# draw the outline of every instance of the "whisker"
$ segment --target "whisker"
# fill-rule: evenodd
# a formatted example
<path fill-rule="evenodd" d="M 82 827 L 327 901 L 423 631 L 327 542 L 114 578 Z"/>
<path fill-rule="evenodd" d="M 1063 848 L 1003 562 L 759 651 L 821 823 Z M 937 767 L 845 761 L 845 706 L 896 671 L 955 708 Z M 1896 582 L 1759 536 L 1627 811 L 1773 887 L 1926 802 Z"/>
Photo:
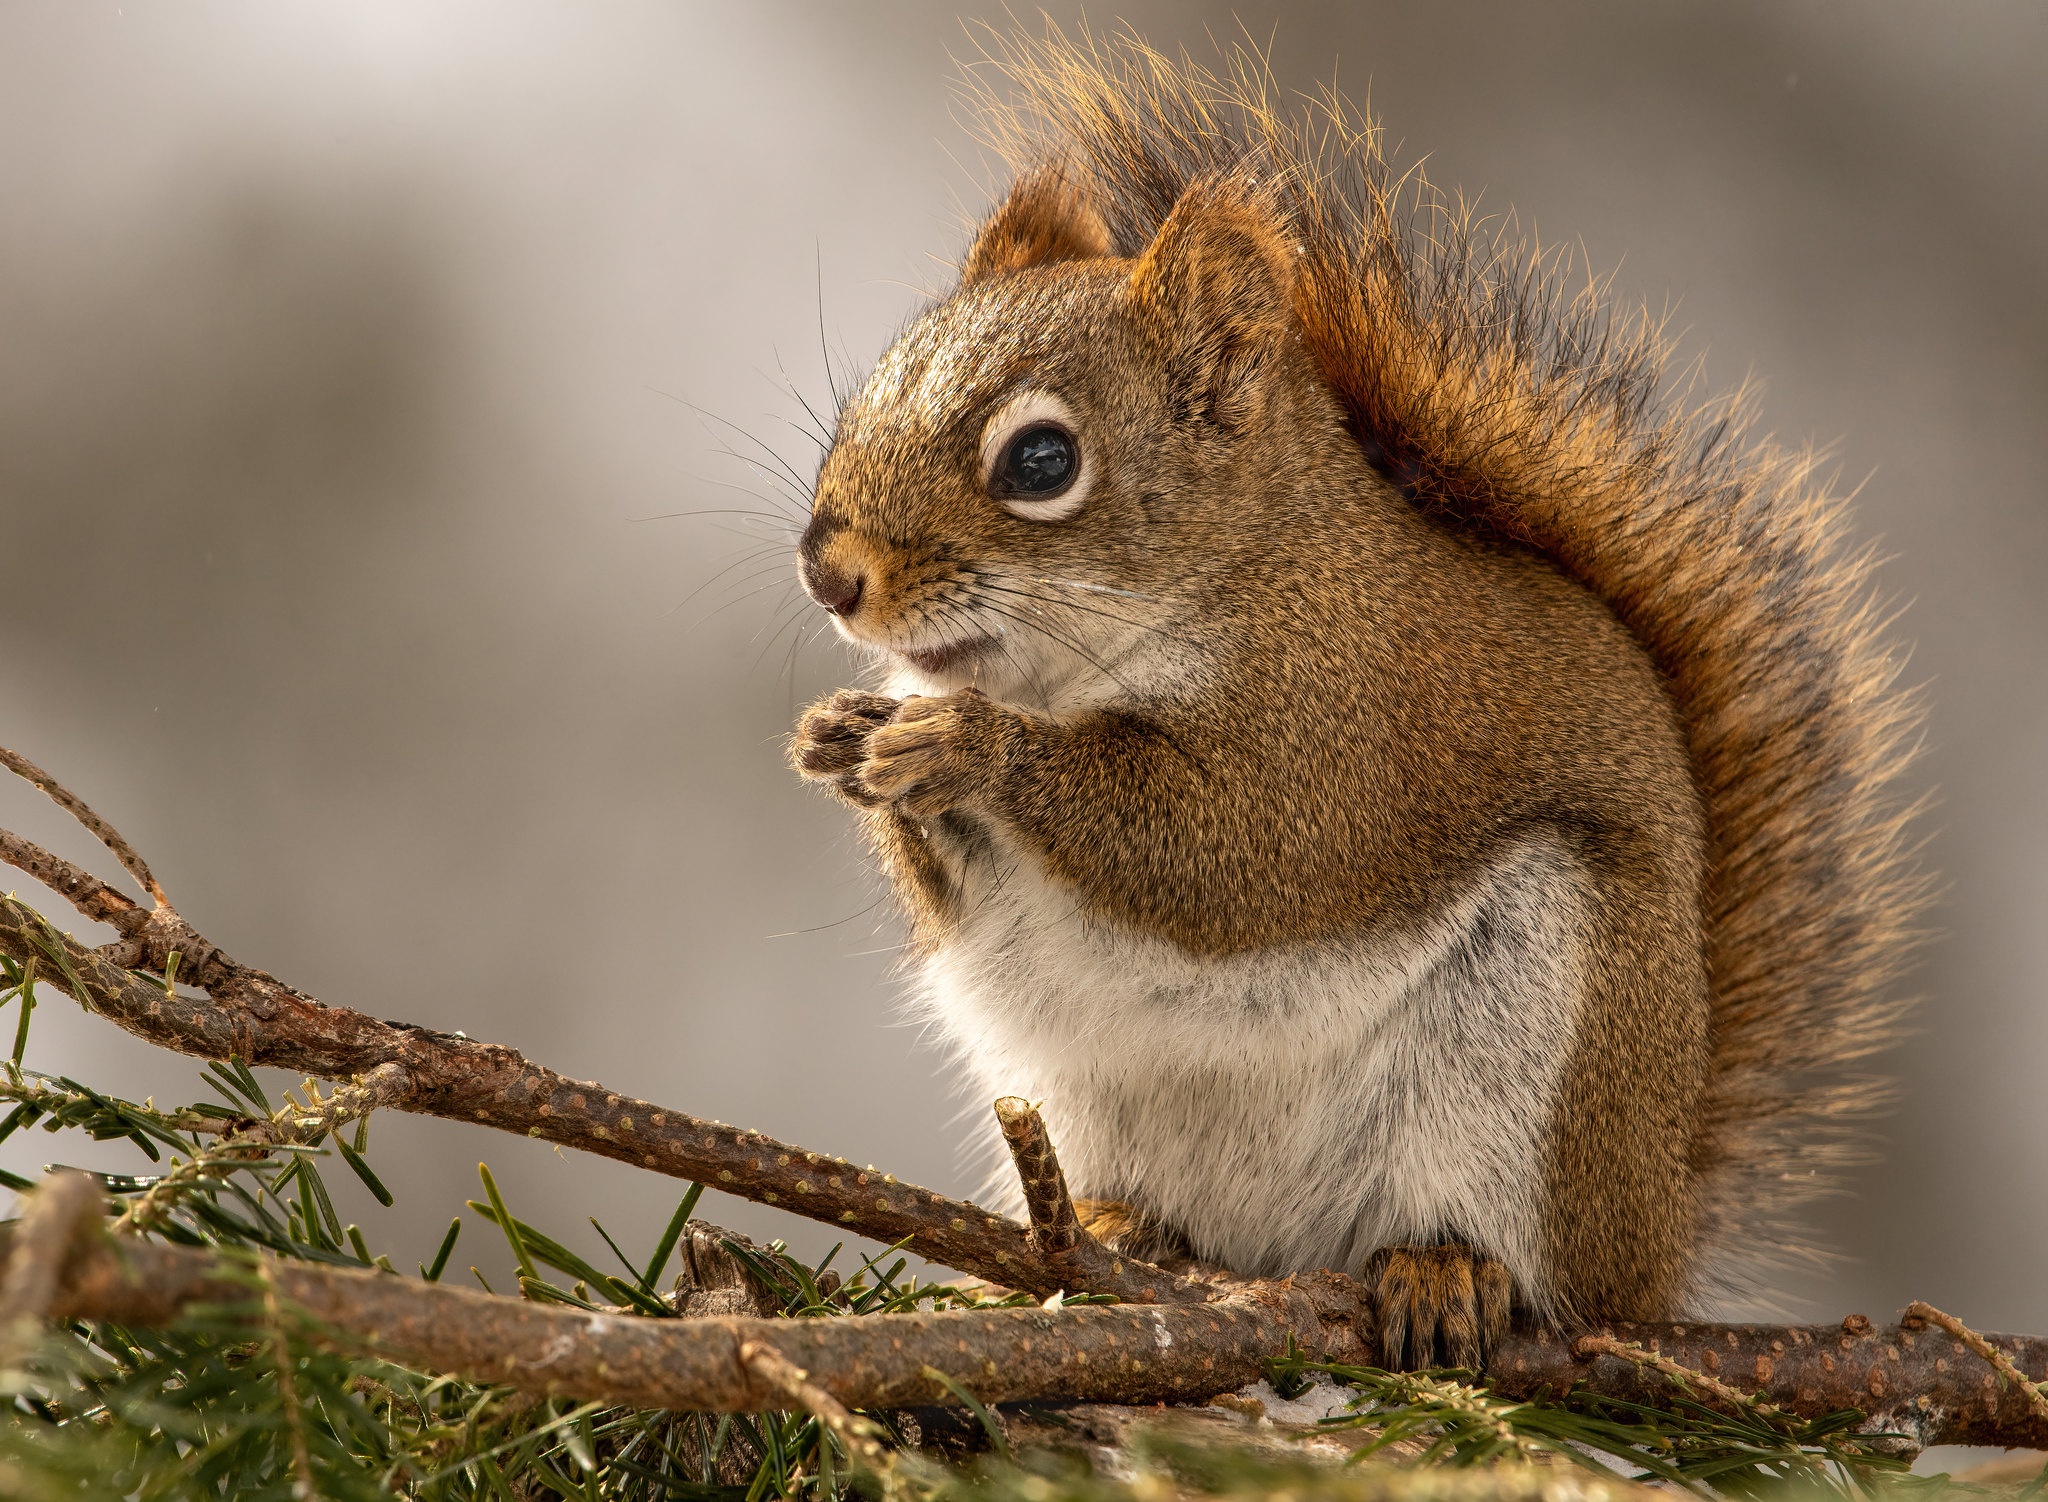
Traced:
<path fill-rule="evenodd" d="M 780 555 L 785 550 L 779 545 L 758 548 L 725 564 L 664 612 L 664 618 L 671 616 L 685 607 L 707 589 L 738 569 L 757 563 L 771 553 Z M 774 570 L 766 568 L 731 581 L 734 585 L 748 582 Z"/>
<path fill-rule="evenodd" d="M 797 681 L 797 669 L 798 657 L 814 628 L 800 623 L 784 663 L 782 674 L 788 685 L 788 719 L 793 721 L 796 715 Z"/>
<path fill-rule="evenodd" d="M 659 394 L 688 408 L 702 421 L 719 424 L 753 445 L 787 476 L 801 494 L 807 497 L 811 494 L 811 487 L 778 452 L 740 425 L 681 397 L 651 387 Z M 726 447 L 723 451 L 740 462 L 756 466 L 760 462 Z"/>
<path fill-rule="evenodd" d="M 749 672 L 758 670 L 770 651 L 774 649 L 785 631 L 794 626 L 801 631 L 805 616 L 805 608 L 811 604 L 808 598 L 799 594 L 797 602 L 799 608 L 791 615 L 788 605 L 783 607 L 777 617 L 775 629 L 750 666 Z M 757 630 L 756 639 L 761 635 Z"/>
<path fill-rule="evenodd" d="M 768 488 L 764 491 L 732 481 L 714 478 L 691 471 L 684 472 L 692 482 L 739 492 L 785 509 L 796 520 L 809 520 L 809 489 L 805 488 L 801 495 L 791 494 L 783 475 L 766 468 L 757 460 L 734 450 L 729 443 L 720 440 L 717 452 L 746 466 L 751 476 L 765 483 Z"/>
<path fill-rule="evenodd" d="M 787 528 L 789 536 L 798 536 L 800 530 L 790 525 L 790 518 L 747 508 L 706 508 L 697 510 L 653 514 L 625 519 L 630 523 L 639 523 L 659 520 L 686 519 L 710 516 L 741 516 L 774 523 Z M 702 483 L 720 484 L 727 482 L 703 481 Z"/>
<path fill-rule="evenodd" d="M 1094 667 L 1127 693 L 1135 693 L 1130 686 L 1097 657 L 1077 642 L 1054 631 L 1043 623 L 1030 620 L 986 600 L 979 602 L 981 608 L 1040 634 L 1073 652 Z"/>
<path fill-rule="evenodd" d="M 787 560 L 781 556 L 783 549 L 774 549 L 775 555 L 774 561 L 753 569 L 742 576 L 728 581 L 735 587 L 784 572 L 788 568 Z M 724 572 L 730 572 L 735 568 L 759 562 L 761 554 L 754 557 L 739 559 Z"/>
<path fill-rule="evenodd" d="M 751 600 L 759 594 L 777 587 L 777 581 L 771 581 L 741 594 L 710 610 L 687 627 L 685 631 L 695 631 L 727 611 Z M 798 591 L 799 602 L 806 605 L 810 603 L 807 596 Z M 784 588 L 796 588 L 796 580 L 783 581 Z M 778 618 L 789 607 L 777 606 Z M 758 639 L 758 630 L 752 639 Z"/>
<path fill-rule="evenodd" d="M 941 601 L 937 607 L 949 619 L 956 621 L 994 646 L 1009 663 L 1021 681 L 1039 697 L 1043 708 L 1048 715 L 1053 713 L 1049 696 L 1038 674 L 1020 663 L 1001 633 L 992 633 L 973 619 L 968 607 L 953 601 Z"/>
<path fill-rule="evenodd" d="M 859 919 L 874 911 L 889 899 L 883 893 L 861 909 L 837 920 L 798 929 L 767 934 L 765 939 L 775 939 L 820 933 Z"/>
<path fill-rule="evenodd" d="M 977 575 L 977 588 L 1013 596 L 1052 608 L 1089 614 L 1166 638 L 1174 634 L 1166 629 L 1100 609 L 1092 608 L 1070 601 L 1053 599 L 990 582 L 983 576 Z"/>
<path fill-rule="evenodd" d="M 777 369 L 790 395 L 794 397 L 810 419 L 816 429 L 816 433 L 805 436 L 812 437 L 826 449 L 830 449 L 832 436 L 830 425 L 826 424 L 818 412 L 814 409 L 790 376 L 779 355 L 779 350 L 775 350 Z M 832 383 L 828 372 L 828 386 Z"/>
<path fill-rule="evenodd" d="M 788 521 L 797 525 L 808 521 L 810 507 L 807 499 L 789 493 L 781 476 L 762 467 L 757 461 L 735 452 L 729 445 L 721 444 L 719 452 L 747 466 L 751 474 L 766 483 L 769 488 L 765 491 L 755 489 L 750 486 L 686 471 L 687 476 L 692 482 L 738 492 L 782 509 Z"/>
<path fill-rule="evenodd" d="M 773 414 L 773 420 L 781 422 L 807 441 L 829 451 L 830 439 L 821 439 L 814 433 L 807 429 L 797 420 L 777 414 Z M 799 402 L 803 399 L 799 396 Z"/>
<path fill-rule="evenodd" d="M 843 406 L 846 398 L 839 389 L 838 378 L 833 366 L 827 337 L 823 301 L 822 268 L 822 245 L 814 244 L 817 314 L 819 345 L 830 392 L 836 406 Z"/>
<path fill-rule="evenodd" d="M 1088 592 L 1109 594 L 1146 603 L 1160 603 L 1157 597 L 1139 592 L 1091 582 L 1063 579 L 1046 576 L 1030 576 L 1029 582 L 1048 584 Z"/>

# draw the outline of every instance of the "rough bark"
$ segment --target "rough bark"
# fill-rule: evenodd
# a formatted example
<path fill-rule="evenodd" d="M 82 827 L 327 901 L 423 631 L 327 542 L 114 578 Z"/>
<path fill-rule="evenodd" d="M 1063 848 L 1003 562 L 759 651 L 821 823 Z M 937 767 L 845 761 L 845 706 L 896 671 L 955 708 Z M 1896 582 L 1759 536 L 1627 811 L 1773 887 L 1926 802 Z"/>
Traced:
<path fill-rule="evenodd" d="M 1799 1416 L 1813 1418 L 1851 1407 L 1866 1413 L 1870 1427 L 1897 1430 L 1921 1444 L 1971 1444 L 2048 1449 L 2048 1428 L 2029 1396 L 1952 1336 L 1916 1320 L 1884 1327 L 1856 1314 L 1834 1325 L 1607 1324 L 1585 1333 L 1641 1348 Z M 1531 1396 L 1546 1387 L 1559 1392 L 1578 1382 L 1606 1395 L 1649 1403 L 1668 1403 L 1674 1380 L 1663 1372 L 1617 1355 L 1590 1352 L 1585 1337 L 1519 1332 L 1502 1345 L 1487 1373 L 1491 1389 L 1510 1396 Z M 2048 1339 L 1993 1334 L 1984 1338 L 2033 1383 L 2048 1377 Z"/>
<path fill-rule="evenodd" d="M 1141 1296 L 1118 1295 L 1133 1302 L 1196 1302 L 1217 1297 L 1217 1282 L 1204 1283 L 1134 1261 L 1100 1242 L 1079 1220 L 1049 1133 L 1036 1107 L 1020 1097 L 1002 1097 L 993 1106 L 1020 1181 L 1030 1227 L 1027 1239 L 1036 1260 L 1048 1270 L 1047 1280 L 1064 1289 L 1079 1292 L 1114 1291 L 1138 1283 Z"/>
<path fill-rule="evenodd" d="M 1370 1344 L 1307 1284 L 1234 1294 L 1209 1305 L 1079 1306 L 805 1319 L 718 1317 L 668 1320 L 580 1311 L 380 1273 L 265 1259 L 266 1283 L 352 1345 L 412 1365 L 541 1393 L 681 1410 L 746 1411 L 790 1406 L 790 1388 L 764 1350 L 845 1408 L 943 1406 L 957 1401 L 935 1370 L 986 1402 L 1053 1398 L 1122 1404 L 1199 1403 L 1257 1380 L 1288 1347 L 1338 1363 L 1370 1363 Z M 1596 1333 L 1649 1351 L 1804 1418 L 1861 1408 L 1871 1428 L 1897 1430 L 1919 1445 L 1950 1443 L 2048 1448 L 2048 1429 L 2025 1394 L 1944 1330 L 1877 1327 L 1855 1316 L 1835 1326 L 1611 1325 Z M 211 1253 L 91 1234 L 73 1238 L 44 1304 L 51 1315 L 141 1326 L 169 1324 L 188 1303 L 244 1300 L 251 1287 Z M 1504 1342 L 1489 1377 L 1495 1392 L 1524 1398 L 1581 1385 L 1606 1396 L 1668 1404 L 1673 1378 L 1630 1359 L 1588 1352 L 1586 1339 L 1518 1331 Z M 2033 1382 L 2048 1376 L 2048 1340 L 1994 1334 L 1984 1339 Z M 32 1255 L 45 1262 L 68 1238 L 51 1234 Z M 21 1256 L 9 1256 L 8 1281 L 30 1281 Z"/>
<path fill-rule="evenodd" d="M 773 1351 L 846 1407 L 917 1407 L 956 1402 L 937 1370 L 988 1402 L 1057 1396 L 1126 1403 L 1203 1399 L 1257 1379 L 1265 1358 L 1326 1329 L 1310 1304 L 1233 1299 L 1206 1306 L 1081 1306 L 802 1319 L 719 1317 L 666 1320 L 623 1314 L 596 1314 L 387 1274 L 263 1259 L 275 1292 L 357 1347 L 417 1367 L 541 1393 L 681 1410 L 750 1411 L 791 1406 L 786 1385 L 766 1379 L 748 1347 Z M 190 1303 L 244 1301 L 251 1287 L 211 1254 L 162 1244 L 96 1238 L 72 1255 L 47 1306 L 52 1315 L 147 1327 L 168 1324 Z M 1357 1360 L 1365 1353 L 1354 1342 L 1327 1349 L 1334 1359 Z"/>

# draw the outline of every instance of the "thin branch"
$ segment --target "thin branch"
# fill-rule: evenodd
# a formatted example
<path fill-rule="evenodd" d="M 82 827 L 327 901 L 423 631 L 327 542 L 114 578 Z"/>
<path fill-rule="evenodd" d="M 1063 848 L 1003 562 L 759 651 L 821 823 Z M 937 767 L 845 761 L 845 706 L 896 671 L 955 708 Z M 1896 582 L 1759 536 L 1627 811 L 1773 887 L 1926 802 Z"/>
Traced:
<path fill-rule="evenodd" d="M 1908 1306 L 1902 1324 L 1911 1329 L 1916 1321 L 1935 1324 L 1992 1366 L 2003 1378 L 2024 1394 L 2034 1415 L 2048 1423 L 2048 1394 L 2044 1394 L 2042 1387 L 2019 1370 L 2010 1357 L 1984 1336 L 1964 1325 L 1960 1320 L 1922 1301 L 1915 1301 Z"/>
<path fill-rule="evenodd" d="M 1912 1317 L 1895 1326 L 1880 1326 L 1854 1314 L 1835 1326 L 1605 1323 L 1577 1339 L 1544 1331 L 1514 1333 L 1499 1347 L 1485 1374 L 1489 1388 L 1508 1397 L 1532 1397 L 1545 1388 L 1560 1393 L 1579 1383 L 1598 1393 L 1655 1406 L 1667 1405 L 1671 1368 L 1711 1379 L 1744 1404 L 1757 1400 L 1809 1420 L 1850 1408 L 1867 1414 L 1864 1430 L 1900 1432 L 1916 1444 L 1979 1444 L 2048 1449 L 2048 1421 L 1990 1369 L 1955 1360 L 1968 1349 L 1961 1341 L 1934 1334 Z M 2022 1373 L 2048 1374 L 2048 1338 L 1997 1335 L 1984 1338 Z"/>
<path fill-rule="evenodd" d="M 1785 1411 L 1753 1394 L 1744 1392 L 1707 1373 L 1691 1368 L 1635 1342 L 1625 1342 L 1609 1336 L 1587 1335 L 1574 1340 L 1572 1350 L 1576 1359 L 1587 1360 L 1599 1355 L 1608 1355 L 1663 1374 L 1682 1388 L 1715 1401 L 1736 1412 L 1750 1411 L 1781 1416 Z"/>
<path fill-rule="evenodd" d="M 795 1365 L 764 1341 L 748 1340 L 739 1345 L 739 1362 L 756 1377 L 816 1417 L 837 1438 L 849 1457 L 872 1471 L 887 1464 L 887 1453 L 879 1440 L 877 1427 L 870 1421 L 856 1415 L 824 1389 L 812 1382 L 809 1373 Z"/>
<path fill-rule="evenodd" d="M 114 926 L 122 937 L 98 952 L 121 968 L 145 968 L 170 977 L 180 965 L 186 982 L 205 988 L 219 1000 L 241 1006 L 260 1019 L 271 1015 L 281 997 L 306 998 L 267 973 L 231 960 L 198 934 L 180 915 L 142 857 L 111 824 L 34 762 L 0 745 L 0 764 L 41 789 L 104 843 L 147 890 L 155 906 L 147 910 L 81 868 L 10 831 L 0 830 L 0 858 L 33 876 L 66 897 L 84 916 Z"/>
<path fill-rule="evenodd" d="M 1019 1097 L 1003 1097 L 993 1106 L 1019 1176 L 1034 1239 L 1042 1253 L 1052 1257 L 1065 1254 L 1094 1239 L 1078 1222 L 1052 1141 L 1035 1106 Z"/>
<path fill-rule="evenodd" d="M 109 849 L 157 904 L 168 906 L 169 900 L 142 857 L 116 829 L 48 773 L 19 753 L 0 745 L 0 765 L 32 783 L 68 812 Z"/>
<path fill-rule="evenodd" d="M 1063 1287 L 1072 1292 L 1093 1291 L 1127 1282 L 1127 1267 L 1139 1265 L 1104 1246 L 1079 1222 L 1050 1135 L 1036 1107 L 1019 1097 L 1004 1097 L 995 1102 L 994 1109 L 1018 1173 L 1031 1225 L 1030 1240 L 1035 1253 L 1054 1274 L 1065 1280 Z"/>
<path fill-rule="evenodd" d="M 126 933 L 139 925 L 147 912 L 132 899 L 71 862 L 10 831 L 0 830 L 0 860 L 30 875 L 36 881 L 65 897 L 85 916 L 94 921 L 109 923 Z"/>

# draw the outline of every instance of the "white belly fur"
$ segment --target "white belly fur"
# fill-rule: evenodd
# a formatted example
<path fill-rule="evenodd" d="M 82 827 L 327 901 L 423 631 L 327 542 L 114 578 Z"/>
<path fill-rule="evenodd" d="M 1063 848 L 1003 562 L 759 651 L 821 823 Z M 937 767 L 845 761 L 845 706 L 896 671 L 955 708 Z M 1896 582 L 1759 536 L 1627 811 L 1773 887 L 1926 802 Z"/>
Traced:
<path fill-rule="evenodd" d="M 1533 841 L 1515 850 L 1424 931 L 1210 958 L 1082 916 L 1073 893 L 1046 877 L 1034 859 L 998 849 L 967 862 L 965 917 L 921 968 L 917 1007 L 959 1059 L 978 1106 L 1007 1093 L 1040 1101 L 1074 1193 L 1132 1200 L 1186 1232 L 1199 1256 L 1263 1275 L 1327 1267 L 1357 1273 L 1376 1248 L 1455 1236 L 1504 1261 L 1523 1296 L 1541 1307 L 1550 1286 L 1540 1229 L 1543 1143 L 1579 1013 L 1584 876 L 1555 842 Z M 998 1175 L 996 1194 L 1018 1204 L 1013 1179 Z"/>

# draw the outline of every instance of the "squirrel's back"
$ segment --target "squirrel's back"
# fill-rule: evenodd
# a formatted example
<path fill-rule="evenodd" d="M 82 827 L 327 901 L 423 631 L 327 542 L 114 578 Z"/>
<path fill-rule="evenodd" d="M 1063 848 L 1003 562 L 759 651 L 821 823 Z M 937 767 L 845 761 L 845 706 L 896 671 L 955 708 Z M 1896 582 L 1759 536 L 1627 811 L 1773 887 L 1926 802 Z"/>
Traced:
<path fill-rule="evenodd" d="M 1868 552 L 1850 549 L 1814 456 L 1747 440 L 1744 398 L 1689 405 L 1668 391 L 1668 347 L 1650 319 L 1616 314 L 1599 287 L 1568 291 L 1564 265 L 1476 223 L 1413 172 L 1390 171 L 1373 128 L 1328 96 L 1297 117 L 1281 112 L 1262 62 L 1242 54 L 1222 77 L 1129 43 L 1070 42 L 1057 34 L 991 45 L 978 103 L 992 142 L 1020 171 L 1056 171 L 1101 217 L 1111 255 L 1140 256 L 1190 187 L 1211 180 L 1253 184 L 1295 242 L 1295 323 L 1369 462 L 1419 508 L 1542 554 L 1603 602 L 1649 656 L 1673 701 L 1707 828 L 1704 935 L 1710 999 L 1710 1066 L 1690 1156 L 1699 1187 L 1704 1287 L 1744 1266 L 1802 1250 L 1788 1214 L 1855 1154 L 1854 1120 L 1880 1103 L 1884 1087 L 1849 1068 L 1895 1039 L 1901 1006 L 1889 998 L 1926 901 L 1893 785 L 1910 754 L 1919 712 L 1883 635 Z"/>

